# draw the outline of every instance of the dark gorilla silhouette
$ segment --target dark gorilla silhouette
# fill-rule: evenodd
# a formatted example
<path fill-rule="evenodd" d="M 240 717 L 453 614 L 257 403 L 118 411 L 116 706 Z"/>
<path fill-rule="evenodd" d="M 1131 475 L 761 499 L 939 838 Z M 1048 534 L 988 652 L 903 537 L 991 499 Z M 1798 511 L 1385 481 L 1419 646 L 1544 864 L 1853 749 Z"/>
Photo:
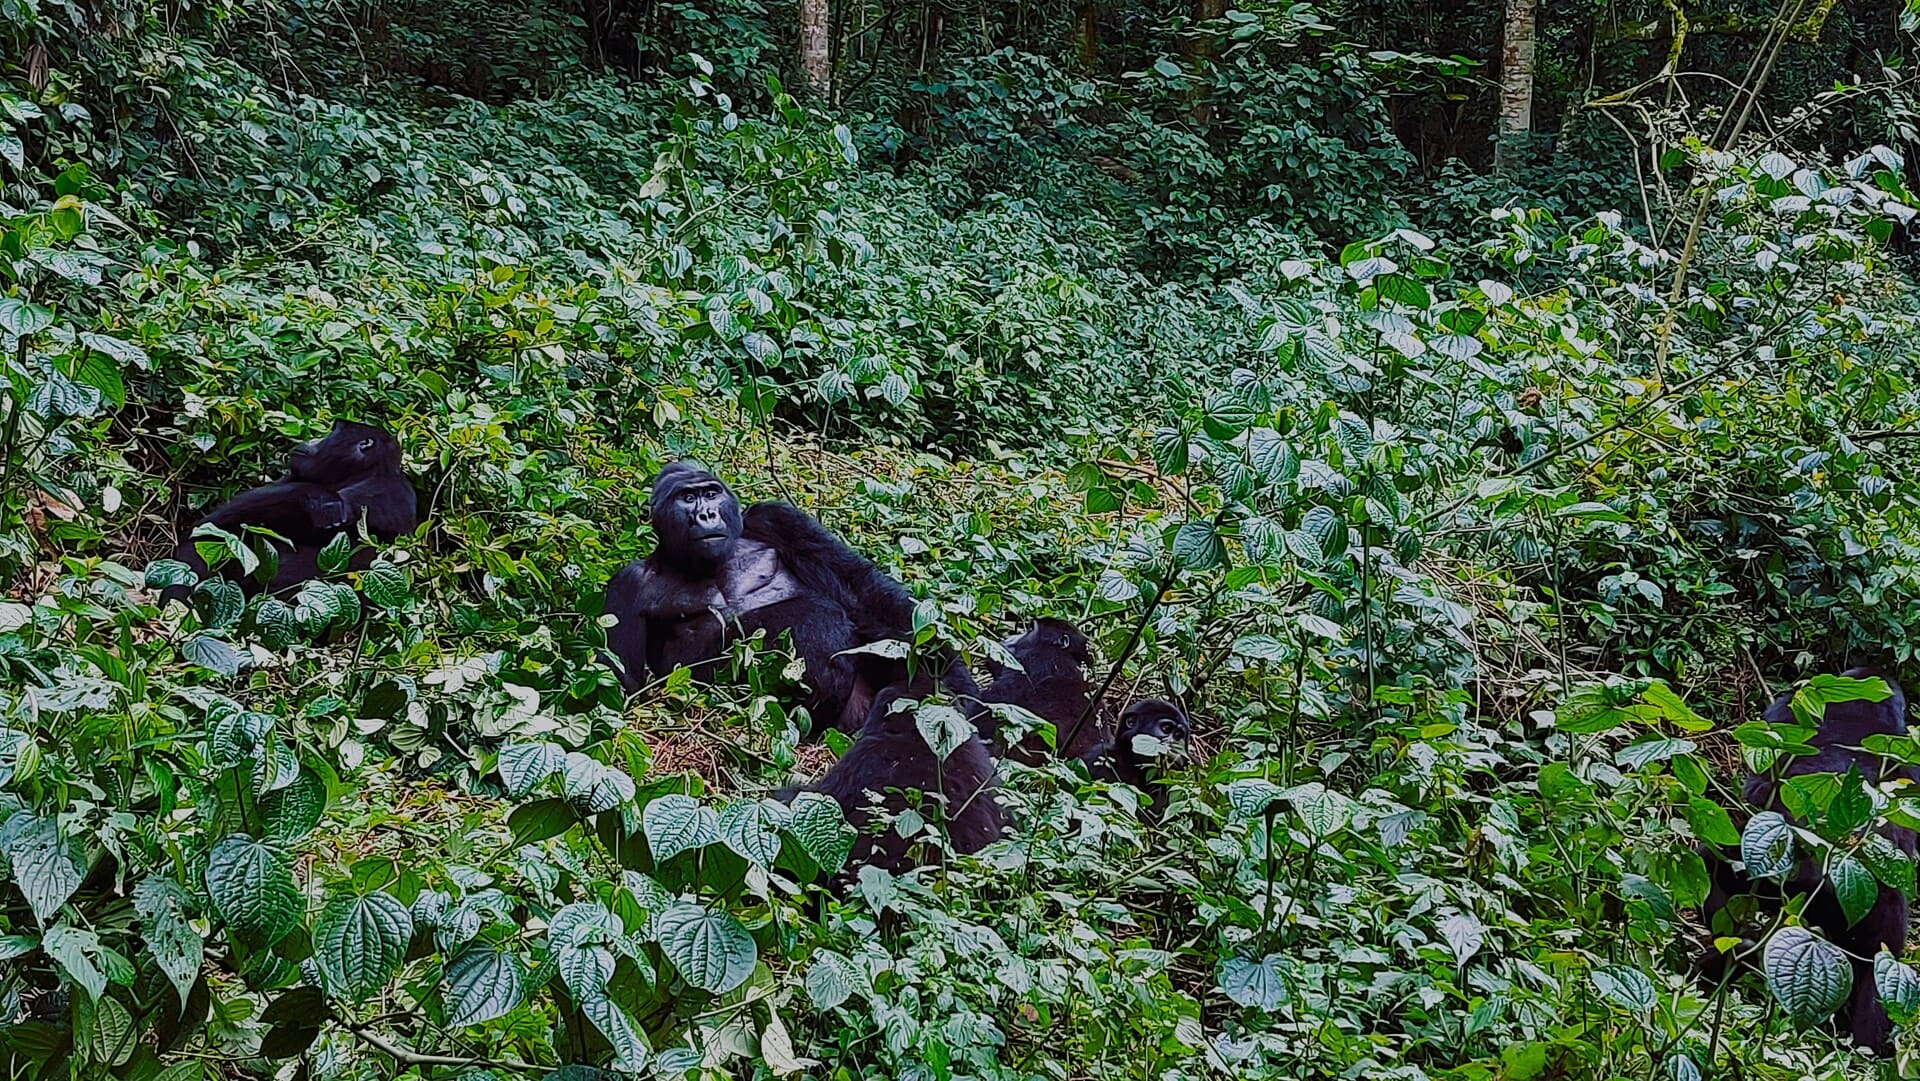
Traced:
<path fill-rule="evenodd" d="M 1816 859 L 1804 858 L 1783 886 L 1788 896 L 1812 894 L 1803 911 L 1803 922 L 1851 955 L 1854 979 L 1849 1001 L 1836 1013 L 1835 1024 L 1851 1032 L 1856 1043 L 1883 1055 L 1891 1052 L 1892 1025 L 1876 991 L 1872 961 L 1883 946 L 1897 957 L 1904 951 L 1909 923 L 1909 902 L 1899 890 L 1883 884 L 1871 909 L 1851 927 Z M 1900 735 L 1906 733 L 1906 702 L 1900 685 L 1878 668 L 1859 667 L 1843 673 L 1852 678 L 1882 677 L 1892 693 L 1881 703 L 1858 700 L 1829 705 L 1810 743 L 1817 753 L 1786 758 L 1781 772 L 1787 777 L 1817 773 L 1843 774 L 1856 765 L 1869 786 L 1894 776 L 1920 782 L 1920 768 L 1887 762 L 1860 746 L 1871 735 Z M 1781 888 L 1773 881 L 1753 882 L 1723 853 L 1703 844 L 1700 848 L 1712 871 L 1712 882 L 1700 914 L 1709 927 L 1736 896 L 1752 895 L 1763 912 L 1776 913 L 1782 904 Z M 1755 772 L 1744 783 L 1742 797 L 1751 808 L 1786 813 L 1774 777 Z M 1723 981 L 1730 957 L 1709 944 L 1697 960 L 1696 971 L 1712 984 Z M 1912 859 L 1920 850 L 1920 835 L 1907 828 L 1885 823 L 1878 831 Z M 1790 694 L 1782 694 L 1768 706 L 1763 719 L 1774 725 L 1794 725 Z"/>
<path fill-rule="evenodd" d="M 655 480 L 649 506 L 657 544 L 652 554 L 621 569 L 607 586 L 604 609 L 619 621 L 608 632 L 608 646 L 619 662 L 624 687 L 637 690 L 645 674 L 664 675 L 683 665 L 705 680 L 732 641 L 764 629 L 771 638 L 786 630 L 805 665 L 811 693 L 806 702 L 815 732 L 831 726 L 854 732 L 863 724 L 877 690 L 907 679 L 907 662 L 868 654 L 842 655 L 842 651 L 888 639 L 911 638 L 914 605 L 906 590 L 800 510 L 782 502 L 762 502 L 743 509 L 727 484 L 690 462 L 668 465 Z M 979 690 L 958 658 L 945 658 L 945 684 L 957 694 L 976 695 Z"/>
<path fill-rule="evenodd" d="M 1169 744 L 1185 744 L 1191 736 L 1190 722 L 1179 706 L 1162 699 L 1144 699 L 1131 704 L 1122 713 L 1115 736 L 1086 752 L 1080 758 L 1095 779 L 1111 782 L 1123 782 L 1144 792 L 1150 800 L 1146 809 L 1150 816 L 1157 817 L 1166 801 L 1159 782 L 1160 764 L 1153 758 L 1141 755 L 1133 742 L 1136 736 L 1147 736 Z"/>
<path fill-rule="evenodd" d="M 1086 675 L 1090 660 L 1089 641 L 1071 622 L 1042 617 L 1023 634 L 1003 643 L 1025 670 L 993 666 L 995 680 L 979 695 L 983 702 L 1017 705 L 1054 724 L 1058 741 L 1071 739 L 1071 745 L 1059 748 L 1062 757 L 1078 757 L 1100 743 L 1100 732 L 1091 718 L 1082 724 L 1078 732 L 1069 732 L 1086 711 L 1091 695 Z M 1037 765 L 1052 754 L 1040 734 L 1031 732 L 1004 750 L 999 720 L 989 710 L 980 716 L 983 737 L 996 752 L 1029 765 Z"/>
<path fill-rule="evenodd" d="M 287 539 L 291 547 L 273 542 L 279 561 L 265 586 L 276 594 L 319 575 L 318 553 L 339 534 L 357 530 L 363 516 L 369 536 L 386 543 L 418 527 L 417 492 L 401 472 L 401 449 L 396 437 L 378 427 L 339 419 L 324 438 L 301 445 L 290 455 L 288 475 L 281 480 L 241 492 L 203 517 L 196 525 L 209 522 L 238 535 L 248 526 L 266 528 Z M 177 548 L 175 558 L 190 565 L 204 579 L 209 571 L 190 534 Z M 231 560 L 218 573 L 241 584 L 251 594 L 259 591 L 259 584 Z M 366 569 L 375 553 L 362 548 L 348 564 L 354 569 Z M 185 599 L 191 591 L 183 585 L 163 590 L 162 600 Z"/>
<path fill-rule="evenodd" d="M 897 874 L 913 866 L 913 842 L 890 827 L 876 824 L 876 806 L 894 814 L 914 806 L 931 821 L 941 820 L 951 849 L 964 855 L 976 852 L 999 837 L 1005 820 L 994 792 L 994 762 L 985 744 L 973 733 L 941 761 L 919 731 L 914 714 L 903 699 L 923 697 L 931 688 L 923 677 L 910 687 L 890 686 L 876 696 L 858 737 L 834 766 L 816 783 L 782 789 L 774 797 L 789 802 L 799 790 L 818 792 L 833 797 L 859 833 L 840 879 L 849 880 L 858 867 L 872 863 Z M 882 795 L 878 805 L 867 795 L 870 791 Z M 916 791 L 922 799 L 909 798 Z"/>

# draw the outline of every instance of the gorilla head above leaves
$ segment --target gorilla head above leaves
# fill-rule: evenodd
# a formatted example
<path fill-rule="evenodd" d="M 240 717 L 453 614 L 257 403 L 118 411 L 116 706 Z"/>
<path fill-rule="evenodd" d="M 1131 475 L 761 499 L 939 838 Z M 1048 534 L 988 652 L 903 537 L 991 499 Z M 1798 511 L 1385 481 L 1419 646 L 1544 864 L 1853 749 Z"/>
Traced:
<path fill-rule="evenodd" d="M 712 473 L 694 463 L 682 461 L 667 465 L 654 480 L 649 505 L 651 525 L 660 543 L 657 550 L 663 560 L 685 571 L 710 570 L 726 562 L 733 553 L 744 529 L 740 504 L 730 488 Z"/>

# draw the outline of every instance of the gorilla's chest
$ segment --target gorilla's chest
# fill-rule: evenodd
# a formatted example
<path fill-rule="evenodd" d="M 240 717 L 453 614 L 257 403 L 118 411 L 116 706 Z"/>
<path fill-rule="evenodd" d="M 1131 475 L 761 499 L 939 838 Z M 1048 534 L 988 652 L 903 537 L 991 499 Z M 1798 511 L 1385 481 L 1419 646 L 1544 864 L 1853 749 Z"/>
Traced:
<path fill-rule="evenodd" d="M 801 592 L 798 583 L 782 565 L 778 551 L 762 543 L 743 540 L 736 545 L 732 555 L 713 577 L 702 581 L 684 582 L 657 610 L 657 617 L 678 623 L 693 623 L 738 620 L 754 612 L 796 597 Z"/>

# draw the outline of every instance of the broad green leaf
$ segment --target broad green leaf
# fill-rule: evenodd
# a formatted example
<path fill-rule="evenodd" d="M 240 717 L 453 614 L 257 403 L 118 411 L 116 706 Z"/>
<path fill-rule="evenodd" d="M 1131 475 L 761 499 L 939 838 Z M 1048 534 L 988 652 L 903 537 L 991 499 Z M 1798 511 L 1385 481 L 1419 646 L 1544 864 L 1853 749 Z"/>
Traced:
<path fill-rule="evenodd" d="M 1615 754 L 1615 763 L 1628 770 L 1644 769 L 1651 764 L 1669 759 L 1676 756 L 1690 753 L 1697 748 L 1691 741 L 1657 736 L 1640 740 L 1620 748 Z"/>
<path fill-rule="evenodd" d="M 1765 811 L 1754 815 L 1749 821 L 1741 837 L 1742 860 L 1750 877 L 1761 878 L 1774 878 L 1782 876 L 1791 871 L 1795 864 L 1792 828 L 1784 817 L 1775 812 Z"/>
<path fill-rule="evenodd" d="M 37 921 L 43 928 L 82 884 L 83 872 L 74 844 L 61 834 L 54 819 L 37 817 L 33 812 L 19 812 L 0 825 L 0 848 L 11 867 L 13 881 L 27 901 Z"/>
<path fill-rule="evenodd" d="M 346 567 L 351 557 L 354 546 L 354 540 L 350 531 L 344 531 L 333 536 L 321 549 L 317 556 L 319 568 L 324 572 L 330 574 L 337 573 Z"/>
<path fill-rule="evenodd" d="M 1865 865 L 1850 854 L 1833 860 L 1829 869 L 1830 881 L 1849 927 L 1859 922 L 1873 906 L 1879 897 L 1880 885 Z"/>
<path fill-rule="evenodd" d="M 1273 803 L 1283 798 L 1284 792 L 1280 787 L 1260 778 L 1243 778 L 1227 785 L 1225 791 L 1234 821 L 1241 821 L 1263 816 Z"/>
<path fill-rule="evenodd" d="M 491 946 L 477 943 L 463 949 L 446 963 L 443 975 L 448 1028 L 457 1028 L 482 1024 L 503 1016 L 517 1007 L 522 999 L 522 973 L 517 961 L 510 955 Z"/>
<path fill-rule="evenodd" d="M 1189 462 L 1189 446 L 1186 434 L 1175 428 L 1162 428 L 1155 431 L 1151 439 L 1150 450 L 1156 466 L 1164 476 L 1177 476 L 1185 471 Z"/>
<path fill-rule="evenodd" d="M 1485 928 L 1481 921 L 1469 914 L 1453 910 L 1438 920 L 1438 929 L 1453 954 L 1458 965 L 1463 966 L 1481 949 L 1485 940 Z"/>
<path fill-rule="evenodd" d="M 729 803 L 720 811 L 719 828 L 721 838 L 730 849 L 749 861 L 763 868 L 771 868 L 779 856 L 781 845 L 779 830 L 790 818 L 790 812 L 785 805 L 772 800 L 756 799 L 739 799 Z"/>
<path fill-rule="evenodd" d="M 144 579 L 145 586 L 150 589 L 159 590 L 178 585 L 185 586 L 194 586 L 199 578 L 192 566 L 182 561 L 171 559 L 160 559 L 149 564 L 145 570 Z"/>
<path fill-rule="evenodd" d="M 28 337 L 39 333 L 54 323 L 55 317 L 52 310 L 17 297 L 0 297 L 0 330 L 15 338 Z"/>
<path fill-rule="evenodd" d="M 1874 977 L 1880 1000 L 1897 1022 L 1904 1023 L 1920 1011 L 1920 973 L 1883 950 L 1874 959 Z"/>
<path fill-rule="evenodd" d="M 386 893 L 374 892 L 362 896 L 337 898 L 328 903 L 313 928 L 314 957 L 330 993 L 343 1001 L 362 1002 L 383 991 L 400 967 L 415 928 L 408 907 Z"/>
<path fill-rule="evenodd" d="M 1175 558 L 1179 566 L 1188 570 L 1204 570 L 1225 563 L 1227 554 L 1225 545 L 1210 521 L 1200 520 L 1189 520 L 1181 525 L 1176 533 L 1173 548 Z"/>
<path fill-rule="evenodd" d="M 158 874 L 148 874 L 133 890 L 133 903 L 142 921 L 141 941 L 176 991 L 182 1010 L 200 973 L 204 948 L 203 940 L 191 924 L 188 914 L 191 897 L 182 886 Z"/>
<path fill-rule="evenodd" d="M 206 887 L 217 912 L 235 929 L 272 945 L 298 925 L 304 906 L 287 859 L 278 849 L 242 836 L 229 836 L 218 843 L 211 852 L 205 875 Z"/>
<path fill-rule="evenodd" d="M 565 763 L 566 751 L 552 742 L 509 744 L 499 751 L 497 768 L 509 798 L 522 799 L 542 782 L 559 771 Z"/>
<path fill-rule="evenodd" d="M 739 986 L 751 975 L 758 958 L 756 943 L 743 925 L 731 914 L 694 904 L 678 904 L 660 913 L 654 920 L 654 935 L 664 954 L 689 985 L 714 994 L 724 994 Z"/>
<path fill-rule="evenodd" d="M 409 598 L 410 586 L 405 570 L 389 562 L 377 560 L 361 574 L 360 584 L 366 598 L 376 606 L 390 611 L 402 608 Z"/>
<path fill-rule="evenodd" d="M 1880 882 L 1910 896 L 1914 895 L 1916 872 L 1914 860 L 1884 835 L 1875 832 L 1868 834 L 1864 842 L 1855 854 Z"/>
<path fill-rule="evenodd" d="M 291 844 L 304 838 L 318 825 L 325 811 L 328 793 L 325 779 L 314 769 L 302 764 L 292 784 L 267 792 L 261 799 L 260 810 L 265 840 L 283 844 Z"/>
<path fill-rule="evenodd" d="M 266 739 L 275 720 L 270 714 L 241 710 L 229 706 L 218 711 L 209 710 L 210 720 L 207 742 L 207 763 L 216 768 L 228 768 L 257 758 L 264 752 Z"/>
<path fill-rule="evenodd" d="M 196 633 L 181 643 L 180 652 L 186 659 L 208 670 L 225 677 L 232 677 L 238 674 L 245 660 L 245 656 L 227 642 L 206 633 Z"/>
<path fill-rule="evenodd" d="M 1652 979 L 1637 968 L 1624 965 L 1610 965 L 1595 970 L 1591 977 L 1596 991 L 1605 999 L 1627 1010 L 1638 1013 L 1649 1013 L 1658 1003 L 1658 990 Z"/>
<path fill-rule="evenodd" d="M 1271 484 L 1284 483 L 1292 480 L 1299 473 L 1299 460 L 1291 444 L 1276 430 L 1262 427 L 1253 429 L 1249 434 L 1247 447 L 1250 464 L 1263 480 Z"/>
<path fill-rule="evenodd" d="M 615 960 L 611 951 L 604 946 L 558 946 L 554 953 L 557 968 L 563 981 L 577 1001 L 604 996 L 615 967 Z"/>
<path fill-rule="evenodd" d="M 792 802 L 792 815 L 786 827 L 812 862 L 829 873 L 840 869 L 850 852 L 856 833 L 848 823 L 838 802 L 830 796 L 813 792 L 800 792 Z"/>
<path fill-rule="evenodd" d="M 1316 782 L 1310 782 L 1284 791 L 1283 797 L 1291 803 L 1311 835 L 1317 838 L 1325 838 L 1346 828 L 1351 821 L 1354 808 L 1351 799 Z"/>
<path fill-rule="evenodd" d="M 563 793 L 575 810 L 584 815 L 596 814 L 612 810 L 631 800 L 636 792 L 633 780 L 620 770 L 607 766 L 584 754 L 569 751 L 563 759 L 562 774 Z"/>
<path fill-rule="evenodd" d="M 607 1039 L 615 1054 L 613 1065 L 620 1073 L 630 1075 L 647 1073 L 650 1048 L 643 1032 L 636 1027 L 626 1013 L 611 997 L 602 994 L 584 997 L 580 1002 L 581 1012 Z"/>
<path fill-rule="evenodd" d="M 642 815 L 642 822 L 649 848 L 656 862 L 663 862 L 682 852 L 702 848 L 719 840 L 719 821 L 716 813 L 690 796 L 672 793 L 657 798 L 646 805 Z"/>
<path fill-rule="evenodd" d="M 1282 958 L 1277 954 L 1270 954 L 1258 961 L 1242 957 L 1231 957 L 1221 965 L 1218 976 L 1220 990 L 1233 1002 L 1247 1008 L 1271 1012 L 1285 1006 L 1290 997 L 1287 983 L 1281 971 Z"/>
<path fill-rule="evenodd" d="M 86 992 L 89 999 L 97 1001 L 107 988 L 107 978 L 96 962 L 100 954 L 100 942 L 95 932 L 61 924 L 48 930 L 42 941 L 42 948 L 78 986 Z"/>
<path fill-rule="evenodd" d="M 276 598 L 266 597 L 261 600 L 254 613 L 255 625 L 263 642 L 268 648 L 276 650 L 284 649 L 298 639 L 299 625 L 294 609 Z"/>
<path fill-rule="evenodd" d="M 851 961 L 839 953 L 824 949 L 817 949 L 805 977 L 805 987 L 816 1010 L 830 1010 L 846 1002 L 863 984 L 859 972 Z"/>
<path fill-rule="evenodd" d="M 1713 801 L 1698 796 L 1689 800 L 1686 811 L 1686 817 L 1696 836 L 1709 843 L 1718 846 L 1738 845 L 1741 841 L 1741 834 L 1734 826 L 1725 809 Z"/>
<path fill-rule="evenodd" d="M 972 724 L 958 708 L 950 705 L 934 703 L 922 703 L 915 709 L 914 718 L 917 731 L 938 759 L 943 762 L 973 734 Z"/>
<path fill-rule="evenodd" d="M 1769 988 L 1785 1012 L 1802 1023 L 1830 1017 L 1850 993 L 1853 974 L 1848 958 L 1838 947 L 1798 925 L 1779 928 L 1767 941 L 1762 952 L 1762 968 Z"/>

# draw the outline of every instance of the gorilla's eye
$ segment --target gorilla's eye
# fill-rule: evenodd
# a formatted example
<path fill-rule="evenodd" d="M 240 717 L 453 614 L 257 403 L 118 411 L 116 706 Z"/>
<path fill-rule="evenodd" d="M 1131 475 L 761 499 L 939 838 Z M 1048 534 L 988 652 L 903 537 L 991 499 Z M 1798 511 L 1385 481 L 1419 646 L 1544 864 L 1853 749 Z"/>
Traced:
<path fill-rule="evenodd" d="M 369 453 L 374 449 L 376 442 L 373 438 L 368 438 L 360 441 L 357 445 L 356 449 L 358 453 L 363 455 Z"/>

